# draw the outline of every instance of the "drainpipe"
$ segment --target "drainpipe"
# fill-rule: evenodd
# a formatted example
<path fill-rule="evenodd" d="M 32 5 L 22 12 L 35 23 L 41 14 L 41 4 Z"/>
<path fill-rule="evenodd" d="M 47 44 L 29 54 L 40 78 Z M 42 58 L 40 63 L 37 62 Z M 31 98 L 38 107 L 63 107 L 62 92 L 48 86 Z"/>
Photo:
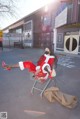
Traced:
<path fill-rule="evenodd" d="M 57 29 L 55 28 L 52 30 L 54 31 L 53 36 L 54 34 L 53 38 L 54 50 L 54 52 L 56 52 L 56 48 L 57 36 Z"/>

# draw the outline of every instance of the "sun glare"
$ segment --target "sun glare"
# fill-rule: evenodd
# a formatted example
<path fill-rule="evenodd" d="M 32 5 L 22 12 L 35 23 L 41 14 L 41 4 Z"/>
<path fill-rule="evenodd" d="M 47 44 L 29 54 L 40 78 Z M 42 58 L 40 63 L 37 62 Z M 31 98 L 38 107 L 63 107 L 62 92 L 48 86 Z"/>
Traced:
<path fill-rule="evenodd" d="M 45 1 L 45 5 L 46 4 L 53 2 L 56 2 L 58 0 L 43 0 Z"/>
<path fill-rule="evenodd" d="M 46 5 L 45 10 L 46 11 L 48 11 L 48 9 L 47 5 L 52 2 L 54 3 L 58 1 L 59 0 L 33 0 L 35 1 L 33 6 L 32 0 L 29 2 L 29 6 L 27 6 L 26 13 L 28 8 L 29 13 L 30 12 L 35 11 L 37 9 L 42 7 Z M 25 6 L 26 8 L 26 3 Z"/>

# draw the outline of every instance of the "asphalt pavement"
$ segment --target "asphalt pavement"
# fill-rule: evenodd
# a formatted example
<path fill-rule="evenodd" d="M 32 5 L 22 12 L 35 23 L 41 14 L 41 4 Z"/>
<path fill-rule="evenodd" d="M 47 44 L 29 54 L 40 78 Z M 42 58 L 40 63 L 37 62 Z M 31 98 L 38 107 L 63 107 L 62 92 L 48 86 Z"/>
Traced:
<path fill-rule="evenodd" d="M 17 48 L 5 48 L 4 47 L 3 52 L 1 48 L 0 51 L 0 115 L 2 111 L 3 112 L 7 112 L 7 115 L 8 119 L 80 119 L 80 57 L 76 57 L 71 55 L 63 55 L 57 54 L 58 56 L 58 65 L 56 69 L 57 75 L 55 78 L 56 83 L 57 87 L 59 87 L 62 92 L 75 96 L 78 98 L 78 102 L 76 107 L 72 109 L 67 108 L 63 106 L 57 102 L 51 103 L 43 96 L 43 98 L 41 99 L 38 91 L 35 91 L 33 96 L 30 92 L 34 81 L 32 78 L 32 75 L 26 69 L 22 71 L 19 68 L 8 71 L 3 69 L 1 66 L 2 61 L 4 61 L 8 64 L 15 64 L 19 62 L 20 61 L 31 60 L 35 65 L 39 57 L 43 54 L 43 50 L 42 49 L 32 48 L 21 49 Z M 54 86 L 54 81 L 52 81 L 52 82 L 49 86 L 49 87 Z M 5 117 L 5 113 L 3 116 Z"/>

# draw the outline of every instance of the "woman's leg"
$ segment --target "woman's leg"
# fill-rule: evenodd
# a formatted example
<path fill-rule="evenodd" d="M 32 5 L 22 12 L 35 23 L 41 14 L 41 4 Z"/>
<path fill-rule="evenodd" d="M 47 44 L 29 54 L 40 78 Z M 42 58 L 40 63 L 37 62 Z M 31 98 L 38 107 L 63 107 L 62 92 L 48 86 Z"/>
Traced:
<path fill-rule="evenodd" d="M 19 62 L 19 66 L 21 70 L 23 70 L 27 68 L 27 70 L 28 68 L 30 72 L 35 72 L 36 70 L 36 65 L 30 61 L 26 61 L 22 62 L 23 61 Z"/>
<path fill-rule="evenodd" d="M 19 64 L 7 65 L 9 64 L 6 64 L 3 60 L 2 65 L 2 67 L 7 70 L 10 70 L 12 68 L 19 68 Z"/>
<path fill-rule="evenodd" d="M 16 64 L 9 65 L 4 62 L 2 62 L 2 67 L 8 70 L 10 70 L 12 68 L 20 68 L 22 70 L 26 69 L 26 68 L 30 70 L 28 71 L 35 72 L 36 70 L 36 66 L 30 61 L 23 61 L 25 62 L 21 61 Z"/>

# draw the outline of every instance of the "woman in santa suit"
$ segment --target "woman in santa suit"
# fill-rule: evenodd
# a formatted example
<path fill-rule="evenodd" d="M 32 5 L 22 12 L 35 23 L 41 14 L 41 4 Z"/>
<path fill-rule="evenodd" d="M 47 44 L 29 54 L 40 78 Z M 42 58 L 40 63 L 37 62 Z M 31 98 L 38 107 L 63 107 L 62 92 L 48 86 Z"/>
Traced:
<path fill-rule="evenodd" d="M 53 69 L 54 62 L 55 60 L 55 56 L 54 55 L 50 55 L 51 53 L 49 48 L 45 48 L 45 52 L 44 53 L 39 59 L 37 63 L 37 66 L 33 63 L 30 61 L 21 61 L 17 63 L 19 64 L 10 65 L 6 65 L 3 61 L 2 65 L 4 68 L 10 70 L 12 68 L 20 68 L 22 70 L 27 69 L 25 68 L 29 69 L 30 72 L 34 73 L 34 77 L 40 77 L 38 78 L 46 80 L 50 75 L 50 78 L 54 77 L 56 74 L 54 70 Z"/>

